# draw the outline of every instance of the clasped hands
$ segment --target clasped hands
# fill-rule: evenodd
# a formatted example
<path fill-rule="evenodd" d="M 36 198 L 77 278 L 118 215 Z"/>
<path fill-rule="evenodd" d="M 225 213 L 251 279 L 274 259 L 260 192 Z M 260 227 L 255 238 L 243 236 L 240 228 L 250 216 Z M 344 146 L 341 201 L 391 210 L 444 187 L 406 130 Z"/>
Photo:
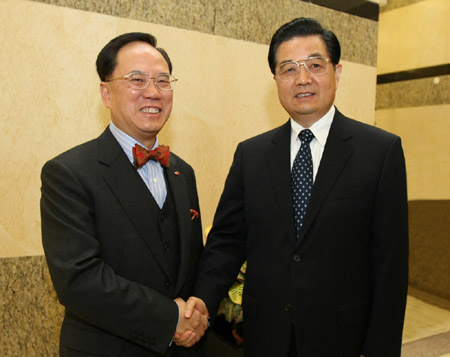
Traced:
<path fill-rule="evenodd" d="M 190 347 L 200 340 L 208 327 L 208 322 L 209 314 L 205 304 L 201 299 L 195 297 L 191 297 L 185 302 L 180 298 L 174 299 L 178 306 L 180 318 L 173 340 L 176 345 L 184 347 Z"/>

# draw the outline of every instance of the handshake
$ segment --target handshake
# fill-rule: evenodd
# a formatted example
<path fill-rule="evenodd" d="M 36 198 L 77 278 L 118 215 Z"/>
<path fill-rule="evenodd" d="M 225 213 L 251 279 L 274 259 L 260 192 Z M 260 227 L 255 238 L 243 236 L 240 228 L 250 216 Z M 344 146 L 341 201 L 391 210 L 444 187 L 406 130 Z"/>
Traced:
<path fill-rule="evenodd" d="M 205 304 L 201 299 L 195 297 L 191 297 L 185 302 L 182 298 L 177 298 L 174 300 L 177 304 L 179 309 L 179 322 L 174 336 L 173 341 L 177 346 L 186 347 L 190 347 L 200 340 L 200 339 L 204 334 L 208 326 L 209 313 Z"/>

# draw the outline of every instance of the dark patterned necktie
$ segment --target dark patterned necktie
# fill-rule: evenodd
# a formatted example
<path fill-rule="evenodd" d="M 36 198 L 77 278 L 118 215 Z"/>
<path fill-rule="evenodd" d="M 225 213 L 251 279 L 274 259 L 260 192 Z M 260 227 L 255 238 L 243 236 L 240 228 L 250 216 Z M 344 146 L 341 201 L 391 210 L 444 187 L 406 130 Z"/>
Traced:
<path fill-rule="evenodd" d="M 141 146 L 137 144 L 133 147 L 133 151 L 134 165 L 136 169 L 142 166 L 150 160 L 158 161 L 164 167 L 170 168 L 170 164 L 169 160 L 170 156 L 169 146 L 162 145 L 158 147 L 154 150 L 148 150 Z"/>
<path fill-rule="evenodd" d="M 300 132 L 299 137 L 301 141 L 301 145 L 293 164 L 291 175 L 292 191 L 294 215 L 297 236 L 297 240 L 299 237 L 307 207 L 311 193 L 313 182 L 313 165 L 310 147 L 310 143 L 314 137 L 314 135 L 308 128 Z"/>

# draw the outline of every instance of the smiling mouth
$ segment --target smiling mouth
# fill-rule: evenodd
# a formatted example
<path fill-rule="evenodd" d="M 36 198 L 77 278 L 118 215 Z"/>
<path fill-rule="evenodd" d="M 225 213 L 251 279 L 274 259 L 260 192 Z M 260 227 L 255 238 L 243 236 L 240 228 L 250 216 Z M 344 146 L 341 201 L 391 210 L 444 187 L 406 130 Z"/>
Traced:
<path fill-rule="evenodd" d="M 156 114 L 162 111 L 161 110 L 160 108 L 150 107 L 145 107 L 140 110 L 141 112 L 146 113 Z"/>
<path fill-rule="evenodd" d="M 301 93 L 295 96 L 298 98 L 302 98 L 307 97 L 314 95 L 311 93 Z"/>

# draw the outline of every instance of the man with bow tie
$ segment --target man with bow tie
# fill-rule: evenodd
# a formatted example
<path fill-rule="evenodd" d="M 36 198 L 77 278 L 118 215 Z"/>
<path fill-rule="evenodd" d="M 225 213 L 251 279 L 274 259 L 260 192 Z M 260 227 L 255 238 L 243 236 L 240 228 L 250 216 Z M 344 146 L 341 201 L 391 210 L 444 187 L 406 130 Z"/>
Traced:
<path fill-rule="evenodd" d="M 41 209 L 43 245 L 51 276 L 59 300 L 66 308 L 60 336 L 60 356 L 157 356 L 192 357 L 202 355 L 203 342 L 193 345 L 200 340 L 208 323 L 207 310 L 201 306 L 186 314 L 185 301 L 191 293 L 198 261 L 203 245 L 199 206 L 194 172 L 192 168 L 166 146 L 160 146 L 157 135 L 168 119 L 172 109 L 173 91 L 176 81 L 172 74 L 172 64 L 166 52 L 156 46 L 156 40 L 152 35 L 143 33 L 127 33 L 112 39 L 99 53 L 96 64 L 100 80 L 100 92 L 104 105 L 110 109 L 111 123 L 98 138 L 74 148 L 47 162 L 42 169 L 42 186 Z"/>

